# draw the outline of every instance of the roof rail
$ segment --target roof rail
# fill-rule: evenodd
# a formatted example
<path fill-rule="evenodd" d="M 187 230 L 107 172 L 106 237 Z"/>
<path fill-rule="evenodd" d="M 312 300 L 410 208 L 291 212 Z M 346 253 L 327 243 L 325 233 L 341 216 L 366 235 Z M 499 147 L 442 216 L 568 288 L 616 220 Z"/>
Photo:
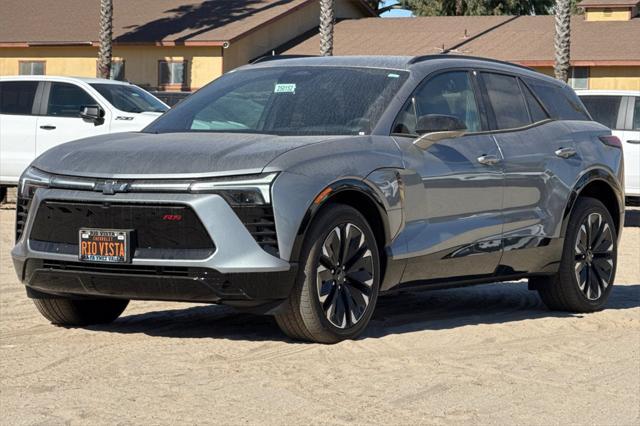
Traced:
<path fill-rule="evenodd" d="M 304 58 L 313 57 L 317 57 L 317 55 L 264 55 L 266 56 L 259 57 L 256 59 L 250 62 L 250 64 L 254 64 L 258 63 L 278 60 L 289 59 Z"/>
<path fill-rule="evenodd" d="M 445 53 L 435 54 L 429 55 L 417 56 L 411 59 L 407 64 L 413 64 L 422 62 L 433 59 L 464 59 L 477 60 L 494 63 L 512 66 L 528 70 L 534 70 L 531 68 L 526 66 L 504 61 L 494 59 L 490 58 L 462 55 L 451 54 Z"/>

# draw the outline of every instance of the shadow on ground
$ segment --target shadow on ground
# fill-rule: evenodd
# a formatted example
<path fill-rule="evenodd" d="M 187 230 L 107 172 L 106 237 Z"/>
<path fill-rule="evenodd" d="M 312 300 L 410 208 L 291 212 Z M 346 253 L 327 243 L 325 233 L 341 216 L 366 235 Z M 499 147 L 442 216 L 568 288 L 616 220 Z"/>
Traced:
<path fill-rule="evenodd" d="M 470 325 L 502 323 L 549 317 L 570 317 L 579 315 L 549 311 L 541 303 L 536 292 L 528 291 L 526 283 L 491 284 L 477 287 L 387 295 L 380 298 L 373 318 L 362 338 L 376 338 L 391 334 L 398 334 L 426 330 L 442 330 Z M 90 327 L 94 330 L 117 333 L 141 333 L 152 336 L 179 338 L 216 338 L 234 340 L 270 341 L 287 339 L 279 330 L 273 318 L 236 312 L 230 307 L 207 305 L 167 311 L 155 311 L 142 314 L 125 316 L 110 325 Z M 628 309 L 640 307 L 640 284 L 614 287 L 606 309 Z"/>

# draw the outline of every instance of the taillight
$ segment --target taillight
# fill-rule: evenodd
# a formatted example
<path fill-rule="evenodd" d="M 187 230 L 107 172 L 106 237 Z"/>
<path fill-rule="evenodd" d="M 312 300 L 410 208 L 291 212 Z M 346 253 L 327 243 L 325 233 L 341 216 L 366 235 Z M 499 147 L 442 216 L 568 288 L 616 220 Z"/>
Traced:
<path fill-rule="evenodd" d="M 620 140 L 617 136 L 611 135 L 606 135 L 602 136 L 599 136 L 600 141 L 609 146 L 618 148 L 622 148 L 622 144 Z"/>

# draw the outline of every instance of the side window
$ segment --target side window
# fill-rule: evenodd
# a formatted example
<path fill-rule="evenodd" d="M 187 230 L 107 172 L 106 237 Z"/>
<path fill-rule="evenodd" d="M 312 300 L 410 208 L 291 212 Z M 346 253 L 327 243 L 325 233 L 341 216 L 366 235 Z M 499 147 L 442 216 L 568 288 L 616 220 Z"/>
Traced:
<path fill-rule="evenodd" d="M 63 117 L 79 117 L 83 107 L 91 105 L 97 105 L 97 102 L 81 88 L 72 84 L 64 83 L 52 83 L 50 91 L 47 109 L 47 115 Z"/>
<path fill-rule="evenodd" d="M 464 122 L 469 132 L 476 132 L 481 130 L 480 118 L 469 74 L 467 71 L 455 71 L 440 74 L 426 81 L 416 92 L 413 99 L 399 115 L 393 128 L 393 133 L 406 134 L 415 134 L 417 117 L 433 114 L 454 116 Z"/>
<path fill-rule="evenodd" d="M 549 118 L 547 114 L 543 108 L 527 86 L 521 83 L 521 87 L 523 91 L 532 121 L 535 123 L 545 120 Z"/>
<path fill-rule="evenodd" d="M 632 128 L 635 130 L 640 130 L 640 97 L 636 97 L 635 100 L 634 116 Z"/>
<path fill-rule="evenodd" d="M 39 82 L 35 81 L 18 81 L 14 82 L 4 82 L 0 83 L 0 113 L 3 114 L 26 115 L 31 115 L 36 94 Z"/>
<path fill-rule="evenodd" d="M 567 120 L 590 120 L 590 119 L 578 97 L 570 88 L 560 86 L 534 79 L 527 79 L 527 83 L 536 94 L 554 119 Z"/>
<path fill-rule="evenodd" d="M 510 129 L 525 126 L 531 123 L 524 98 L 519 86 L 517 79 L 515 77 L 498 74 L 486 73 L 482 73 L 482 79 L 485 85 L 487 92 L 489 101 L 492 107 L 498 129 Z"/>
<path fill-rule="evenodd" d="M 596 121 L 610 128 L 615 129 L 617 126 L 618 115 L 622 98 L 621 96 L 583 96 L 582 101 L 593 118 Z"/>

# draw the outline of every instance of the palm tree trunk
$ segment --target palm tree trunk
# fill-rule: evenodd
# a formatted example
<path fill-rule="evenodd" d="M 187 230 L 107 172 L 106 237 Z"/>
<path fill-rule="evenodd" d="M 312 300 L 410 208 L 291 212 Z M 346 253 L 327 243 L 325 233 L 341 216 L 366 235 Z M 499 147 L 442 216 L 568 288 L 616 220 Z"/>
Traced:
<path fill-rule="evenodd" d="M 102 78 L 110 78 L 112 55 L 113 18 L 113 0 L 100 0 L 100 27 L 99 42 L 100 42 L 98 58 L 98 76 Z"/>
<path fill-rule="evenodd" d="M 556 78 L 565 82 L 568 81 L 570 66 L 570 30 L 571 8 L 571 4 L 570 0 L 559 0 L 556 2 L 555 15 L 555 37 L 554 41 L 555 55 L 555 63 L 554 70 Z"/>
<path fill-rule="evenodd" d="M 333 54 L 334 21 L 335 11 L 334 13 L 335 0 L 320 0 L 320 52 L 322 56 L 332 56 Z"/>

